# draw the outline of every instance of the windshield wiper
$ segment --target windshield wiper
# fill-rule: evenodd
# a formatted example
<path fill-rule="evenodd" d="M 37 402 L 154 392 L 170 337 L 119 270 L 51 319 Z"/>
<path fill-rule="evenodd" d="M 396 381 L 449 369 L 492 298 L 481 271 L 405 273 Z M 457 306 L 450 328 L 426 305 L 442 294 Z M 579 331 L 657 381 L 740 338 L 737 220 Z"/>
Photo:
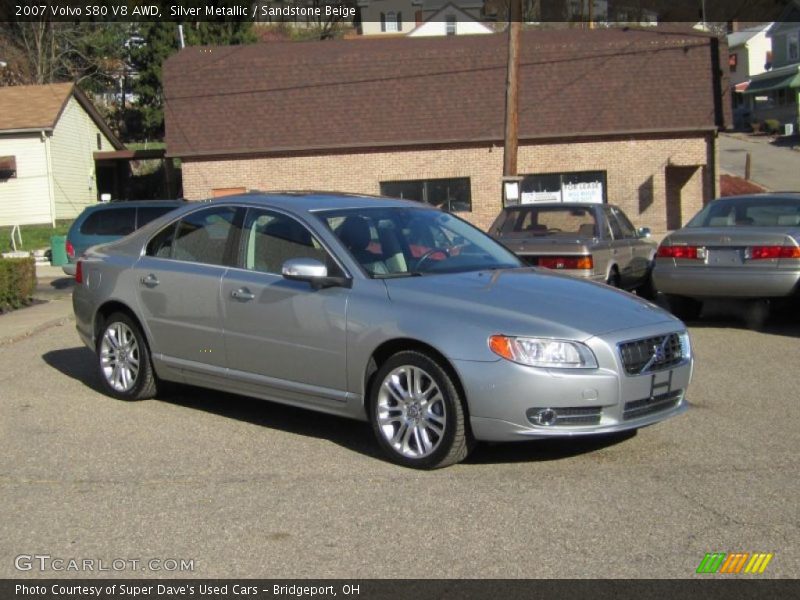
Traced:
<path fill-rule="evenodd" d="M 377 274 L 373 274 L 372 277 L 376 279 L 391 279 L 398 278 L 415 277 L 422 276 L 423 273 L 416 271 L 408 271 L 404 272 L 397 273 Z"/>

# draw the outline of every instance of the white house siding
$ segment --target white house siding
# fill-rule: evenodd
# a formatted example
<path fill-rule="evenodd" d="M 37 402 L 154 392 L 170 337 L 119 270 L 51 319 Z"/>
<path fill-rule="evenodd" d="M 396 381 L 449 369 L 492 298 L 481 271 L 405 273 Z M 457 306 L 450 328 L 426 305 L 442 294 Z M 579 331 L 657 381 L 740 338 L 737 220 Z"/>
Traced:
<path fill-rule="evenodd" d="M 45 144 L 39 133 L 30 134 L 0 135 L 0 156 L 14 156 L 16 160 L 17 177 L 0 181 L 0 226 L 51 223 L 51 206 L 48 185 L 48 172 L 45 148 Z"/>
<path fill-rule="evenodd" d="M 93 152 L 114 150 L 112 144 L 73 96 L 68 102 L 55 128 L 51 143 L 56 219 L 74 218 L 87 206 L 97 201 L 97 195 Z M 101 148 L 97 143 L 97 134 L 101 136 Z"/>
<path fill-rule="evenodd" d="M 453 13 L 456 17 L 456 35 L 491 34 L 495 31 L 488 26 L 464 16 L 463 13 Z M 420 37 L 443 36 L 447 36 L 447 24 L 444 20 L 432 20 L 422 24 L 410 33 L 408 37 Z M 441 15 L 442 19 L 446 19 L 446 12 Z"/>

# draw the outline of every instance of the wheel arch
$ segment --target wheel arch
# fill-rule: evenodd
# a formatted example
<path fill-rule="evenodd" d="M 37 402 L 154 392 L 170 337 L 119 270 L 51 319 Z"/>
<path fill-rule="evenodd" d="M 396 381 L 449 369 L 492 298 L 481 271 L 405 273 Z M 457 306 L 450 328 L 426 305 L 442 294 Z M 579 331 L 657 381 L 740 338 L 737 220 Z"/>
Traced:
<path fill-rule="evenodd" d="M 139 328 L 150 350 L 151 348 L 147 330 L 143 325 L 142 321 L 130 306 L 118 300 L 108 300 L 99 306 L 95 314 L 93 326 L 93 333 L 95 345 L 100 335 L 102 328 L 108 317 L 117 312 L 123 313 L 129 316 L 136 324 Z"/>
<path fill-rule="evenodd" d="M 362 384 L 363 388 L 363 405 L 368 418 L 370 418 L 370 405 L 368 398 L 374 376 L 383 364 L 393 355 L 402 351 L 416 351 L 428 355 L 438 363 L 445 371 L 452 381 L 464 402 L 464 408 L 467 426 L 469 422 L 469 411 L 467 395 L 460 377 L 452 363 L 440 350 L 429 344 L 413 338 L 394 338 L 383 342 L 373 351 L 367 363 Z"/>

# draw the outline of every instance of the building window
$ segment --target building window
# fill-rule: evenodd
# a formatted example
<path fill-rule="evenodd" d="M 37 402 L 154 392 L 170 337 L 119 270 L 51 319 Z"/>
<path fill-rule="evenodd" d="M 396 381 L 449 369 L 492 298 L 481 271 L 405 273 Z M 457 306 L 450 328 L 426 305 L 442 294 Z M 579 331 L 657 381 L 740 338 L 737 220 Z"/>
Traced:
<path fill-rule="evenodd" d="M 446 36 L 452 36 L 457 34 L 457 27 L 456 16 L 449 13 L 446 17 Z"/>
<path fill-rule="evenodd" d="M 96 135 L 96 139 L 97 149 L 98 151 L 102 150 L 102 138 L 100 133 L 97 133 Z"/>
<path fill-rule="evenodd" d="M 793 33 L 789 33 L 787 36 L 787 57 L 789 61 L 796 61 L 800 60 L 800 39 L 799 41 L 800 32 Z"/>
<path fill-rule="evenodd" d="M 733 53 L 729 55 L 729 62 L 730 72 L 736 72 L 737 68 L 738 59 L 738 55 L 735 53 Z"/>
<path fill-rule="evenodd" d="M 17 177 L 17 173 L 16 160 L 15 156 L 0 156 L 0 182 L 8 179 Z"/>
<path fill-rule="evenodd" d="M 607 199 L 606 171 L 586 171 L 582 172 L 539 174 L 526 175 L 522 178 L 520 200 L 520 204 L 530 204 L 540 202 L 575 202 L 606 203 Z"/>
<path fill-rule="evenodd" d="M 402 31 L 402 13 L 392 11 L 387 13 L 381 13 L 381 31 L 384 32 L 394 33 Z"/>
<path fill-rule="evenodd" d="M 386 196 L 418 201 L 427 203 L 449 212 L 472 212 L 470 178 L 463 178 L 395 181 L 380 182 L 380 193 Z"/>

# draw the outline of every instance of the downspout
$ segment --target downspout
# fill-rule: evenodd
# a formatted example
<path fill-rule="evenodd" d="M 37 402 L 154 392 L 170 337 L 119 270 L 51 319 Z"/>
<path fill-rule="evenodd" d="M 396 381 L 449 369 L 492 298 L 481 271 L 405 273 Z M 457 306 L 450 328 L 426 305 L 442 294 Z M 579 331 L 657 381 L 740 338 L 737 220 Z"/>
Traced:
<path fill-rule="evenodd" d="M 44 130 L 40 133 L 45 146 L 47 177 L 49 199 L 51 219 L 51 224 L 55 229 L 56 223 L 56 211 L 54 187 L 51 150 L 50 143 L 51 141 L 50 136 L 47 136 Z"/>

